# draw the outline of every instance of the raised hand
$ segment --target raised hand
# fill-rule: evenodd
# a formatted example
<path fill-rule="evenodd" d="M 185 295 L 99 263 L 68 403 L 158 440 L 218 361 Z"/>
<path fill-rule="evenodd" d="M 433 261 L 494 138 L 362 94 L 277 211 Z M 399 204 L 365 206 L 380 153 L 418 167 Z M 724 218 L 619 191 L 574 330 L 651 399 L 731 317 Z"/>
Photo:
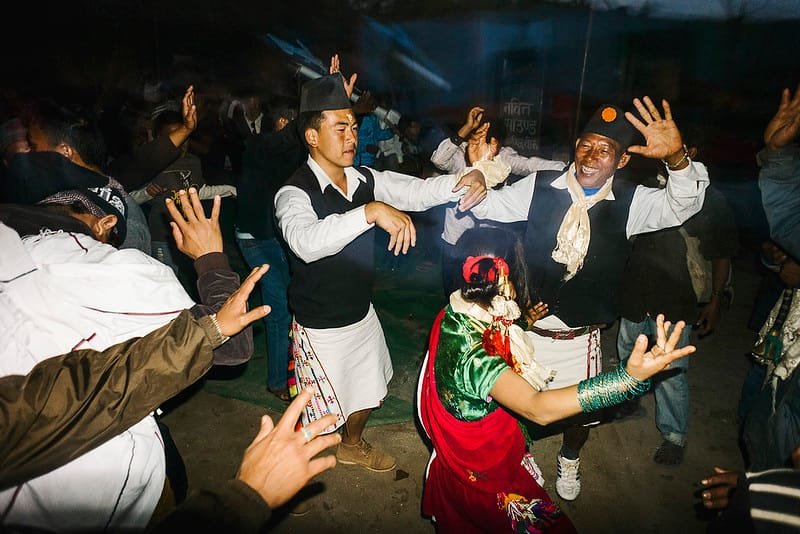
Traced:
<path fill-rule="evenodd" d="M 691 344 L 679 349 L 675 348 L 680 339 L 685 323 L 681 321 L 674 325 L 669 334 L 671 323 L 664 320 L 664 315 L 660 314 L 656 316 L 656 343 L 651 350 L 646 352 L 648 341 L 647 336 L 641 335 L 637 338 L 635 345 L 626 366 L 626 372 L 639 380 L 645 380 L 665 369 L 674 361 L 695 352 L 695 348 Z"/>
<path fill-rule="evenodd" d="M 184 127 L 191 131 L 195 130 L 197 125 L 197 108 L 195 102 L 194 88 L 191 84 L 187 89 L 182 100 L 182 114 Z"/>
<path fill-rule="evenodd" d="M 191 84 L 187 89 L 182 100 L 182 112 L 183 122 L 182 126 L 170 132 L 168 136 L 175 147 L 181 147 L 187 140 L 191 134 L 197 127 L 197 110 L 195 100 L 194 88 Z"/>
<path fill-rule="evenodd" d="M 245 452 L 237 478 L 257 491 L 271 508 L 275 508 L 287 502 L 314 477 L 336 465 L 335 456 L 330 455 L 314 458 L 322 451 L 337 444 L 342 440 L 340 434 L 334 433 L 323 436 L 318 435 L 322 430 L 336 423 L 336 415 L 327 415 L 296 432 L 294 427 L 300 416 L 304 406 L 310 401 L 313 393 L 309 390 L 303 390 L 287 408 L 284 414 L 275 426 L 269 416 L 262 416 L 260 431 Z"/>
<path fill-rule="evenodd" d="M 179 250 L 194 260 L 205 254 L 223 251 L 223 240 L 219 220 L 221 201 L 220 196 L 214 196 L 211 217 L 206 218 L 196 187 L 191 187 L 188 192 L 181 189 L 178 193 L 178 199 L 180 203 L 180 211 L 170 197 L 165 200 L 167 209 L 174 222 L 170 223 L 174 239 Z"/>
<path fill-rule="evenodd" d="M 468 163 L 471 165 L 478 161 L 491 160 L 496 156 L 499 150 L 499 145 L 496 139 L 492 138 L 487 144 L 486 136 L 491 124 L 487 122 L 482 125 L 472 132 L 467 143 L 467 155 Z"/>
<path fill-rule="evenodd" d="M 216 314 L 216 319 L 222 334 L 226 336 L 231 337 L 237 334 L 253 322 L 266 316 L 272 309 L 266 305 L 260 306 L 250 311 L 247 310 L 248 299 L 256 284 L 269 268 L 267 264 L 254 268 L 237 290 L 231 294 Z"/>
<path fill-rule="evenodd" d="M 776 114 L 767 125 L 764 134 L 764 140 L 768 149 L 776 149 L 783 148 L 795 139 L 800 131 L 800 84 L 793 97 L 790 98 L 790 92 L 787 87 L 782 91 L 781 100 Z"/>
<path fill-rule="evenodd" d="M 385 203 L 378 201 L 369 202 L 365 207 L 365 215 L 368 223 L 376 225 L 386 231 L 390 235 L 390 239 L 387 249 L 392 251 L 396 257 L 401 253 L 407 254 L 409 248 L 416 245 L 416 231 L 410 216 Z"/>
<path fill-rule="evenodd" d="M 467 211 L 482 201 L 486 197 L 487 191 L 485 178 L 479 170 L 475 169 L 463 176 L 456 184 L 452 191 L 457 192 L 466 188 L 466 191 L 460 199 L 458 205 L 458 210 L 463 212 Z"/>
<path fill-rule="evenodd" d="M 645 137 L 646 145 L 633 145 L 627 148 L 629 153 L 636 153 L 648 158 L 672 161 L 669 157 L 683 154 L 683 143 L 681 135 L 672 117 L 671 109 L 667 100 L 662 100 L 664 115 L 663 119 L 658 110 L 649 97 L 645 96 L 642 100 L 635 98 L 632 102 L 641 116 L 641 120 L 629 111 L 625 113 L 626 119 Z"/>
<path fill-rule="evenodd" d="M 357 73 L 353 73 L 350 77 L 348 81 L 340 71 L 340 60 L 338 54 L 333 55 L 331 58 L 329 72 L 331 74 L 338 73 L 342 75 L 344 87 L 347 95 L 349 98 L 351 96 L 354 89 L 355 83 L 357 79 Z"/>
<path fill-rule="evenodd" d="M 470 135 L 480 124 L 482 120 L 485 109 L 477 106 L 472 108 L 468 112 L 464 125 L 458 130 L 458 136 L 466 140 Z"/>

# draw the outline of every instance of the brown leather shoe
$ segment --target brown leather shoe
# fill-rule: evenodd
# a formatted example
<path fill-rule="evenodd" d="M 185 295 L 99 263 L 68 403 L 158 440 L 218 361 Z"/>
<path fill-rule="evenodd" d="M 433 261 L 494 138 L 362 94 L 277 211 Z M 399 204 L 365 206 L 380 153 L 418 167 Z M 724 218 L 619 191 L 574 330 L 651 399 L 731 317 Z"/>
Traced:
<path fill-rule="evenodd" d="M 341 442 L 338 446 L 336 454 L 337 461 L 346 465 L 359 465 L 369 470 L 377 472 L 384 472 L 393 470 L 396 466 L 396 462 L 395 458 L 384 452 L 374 448 L 362 438 L 359 443 L 352 445 Z"/>

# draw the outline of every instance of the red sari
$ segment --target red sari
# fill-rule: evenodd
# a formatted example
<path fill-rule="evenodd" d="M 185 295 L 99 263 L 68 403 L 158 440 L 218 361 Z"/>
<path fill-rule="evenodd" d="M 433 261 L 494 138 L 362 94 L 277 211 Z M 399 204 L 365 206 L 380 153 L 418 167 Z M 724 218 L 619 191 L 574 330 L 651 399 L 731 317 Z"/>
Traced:
<path fill-rule="evenodd" d="M 437 393 L 434 366 L 443 310 L 434 323 L 430 337 L 429 352 L 422 374 L 418 395 L 419 415 L 424 428 L 433 444 L 434 452 L 428 467 L 422 501 L 422 515 L 434 518 L 438 532 L 575 532 L 574 526 L 552 501 L 546 492 L 521 463 L 527 451 L 524 437 L 516 419 L 501 407 L 478 421 L 462 421 L 453 416 L 442 404 Z"/>

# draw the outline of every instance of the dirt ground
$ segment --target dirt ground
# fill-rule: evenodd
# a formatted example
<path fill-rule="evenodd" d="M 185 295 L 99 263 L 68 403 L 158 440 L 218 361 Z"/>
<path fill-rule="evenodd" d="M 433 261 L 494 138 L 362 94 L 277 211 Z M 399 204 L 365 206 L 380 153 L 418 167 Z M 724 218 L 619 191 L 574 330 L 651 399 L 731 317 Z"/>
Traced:
<path fill-rule="evenodd" d="M 582 493 L 574 503 L 559 500 L 554 489 L 556 456 L 561 436 L 551 436 L 535 443 L 532 450 L 544 474 L 547 492 L 559 503 L 581 532 L 704 532 L 708 517 L 697 508 L 697 483 L 717 465 L 739 470 L 743 464 L 736 439 L 736 407 L 742 382 L 748 365 L 745 355 L 752 345 L 755 333 L 745 328 L 759 281 L 751 257 L 736 260 L 735 298 L 714 335 L 697 341 L 698 352 L 692 356 L 689 375 L 691 402 L 690 434 L 685 460 L 681 465 L 672 467 L 655 464 L 651 458 L 661 440 L 654 425 L 654 401 L 651 393 L 642 400 L 647 415 L 604 423 L 593 429 L 581 456 Z M 354 466 L 339 466 L 321 475 L 312 487 L 311 512 L 299 518 L 278 510 L 270 530 L 277 533 L 304 532 L 435 532 L 431 523 L 419 514 L 424 471 L 430 453 L 414 421 L 405 423 L 371 427 L 366 430 L 366 439 L 397 456 L 398 469 L 391 473 L 373 473 Z M 243 452 L 256 433 L 263 408 L 250 403 L 224 398 L 204 391 L 202 385 L 189 392 L 164 416 L 185 461 L 191 487 L 210 487 L 234 475 Z M 616 327 L 603 332 L 604 354 L 613 354 Z"/>

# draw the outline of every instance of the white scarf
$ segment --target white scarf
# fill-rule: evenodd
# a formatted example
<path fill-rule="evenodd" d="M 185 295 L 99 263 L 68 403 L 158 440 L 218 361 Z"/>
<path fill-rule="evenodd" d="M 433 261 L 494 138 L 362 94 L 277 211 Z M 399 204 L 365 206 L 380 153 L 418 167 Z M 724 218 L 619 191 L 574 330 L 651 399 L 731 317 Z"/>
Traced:
<path fill-rule="evenodd" d="M 588 210 L 594 205 L 608 196 L 612 188 L 613 177 L 608 179 L 598 192 L 589 197 L 586 196 L 575 175 L 575 163 L 571 163 L 566 175 L 567 188 L 572 200 L 572 204 L 565 214 L 557 234 L 557 244 L 551 255 L 555 261 L 566 265 L 567 270 L 564 276 L 564 281 L 573 278 L 582 267 L 589 245 L 591 237 L 591 230 Z"/>
<path fill-rule="evenodd" d="M 554 379 L 557 371 L 544 367 L 535 360 L 534 353 L 534 346 L 522 328 L 515 324 L 511 324 L 508 328 L 508 335 L 510 339 L 511 350 L 514 360 L 521 369 L 520 376 L 524 379 L 537 391 L 545 389 L 546 385 Z M 507 310 L 495 310 L 496 307 L 512 305 L 516 310 L 517 318 L 519 314 L 519 309 L 513 301 L 508 301 L 502 297 L 495 297 L 491 312 L 475 303 L 466 301 L 458 290 L 450 294 L 450 305 L 455 312 L 465 314 L 481 323 L 477 324 L 473 321 L 474 328 L 482 333 L 494 319 L 494 315 L 504 315 Z"/>

